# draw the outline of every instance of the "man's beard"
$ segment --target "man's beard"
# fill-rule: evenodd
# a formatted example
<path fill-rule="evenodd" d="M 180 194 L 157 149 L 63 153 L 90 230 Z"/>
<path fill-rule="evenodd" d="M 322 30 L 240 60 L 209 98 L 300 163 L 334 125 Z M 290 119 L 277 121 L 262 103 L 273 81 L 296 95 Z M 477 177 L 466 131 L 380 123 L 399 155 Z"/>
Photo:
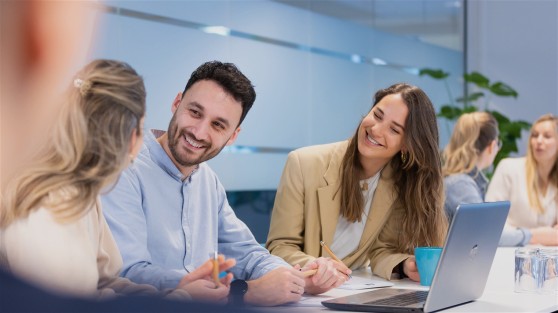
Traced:
<path fill-rule="evenodd" d="M 214 148 L 210 142 L 197 140 L 193 134 L 185 129 L 178 130 L 178 128 L 175 122 L 175 116 L 173 116 L 169 125 L 168 132 L 168 141 L 169 149 L 175 161 L 185 167 L 195 166 L 201 163 L 211 159 L 218 155 L 226 145 L 226 144 L 218 148 Z M 201 143 L 205 147 L 203 152 L 196 158 L 189 157 L 184 149 L 179 149 L 179 142 L 184 135 L 189 138 L 193 138 L 196 142 Z"/>

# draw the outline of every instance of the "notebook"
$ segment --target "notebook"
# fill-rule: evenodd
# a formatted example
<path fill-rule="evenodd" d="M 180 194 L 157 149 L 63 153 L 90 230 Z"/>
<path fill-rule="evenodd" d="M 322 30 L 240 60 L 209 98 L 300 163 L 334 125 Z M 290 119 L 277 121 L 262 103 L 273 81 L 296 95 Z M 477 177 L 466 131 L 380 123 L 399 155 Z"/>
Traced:
<path fill-rule="evenodd" d="M 500 202 L 469 204 L 463 204 L 458 207 L 451 223 L 443 250 L 429 291 L 408 289 L 387 288 L 329 300 L 321 302 L 324 306 L 338 310 L 381 312 L 432 312 L 473 301 L 479 298 L 483 293 L 502 231 L 507 217 L 510 205 L 508 201 Z"/>

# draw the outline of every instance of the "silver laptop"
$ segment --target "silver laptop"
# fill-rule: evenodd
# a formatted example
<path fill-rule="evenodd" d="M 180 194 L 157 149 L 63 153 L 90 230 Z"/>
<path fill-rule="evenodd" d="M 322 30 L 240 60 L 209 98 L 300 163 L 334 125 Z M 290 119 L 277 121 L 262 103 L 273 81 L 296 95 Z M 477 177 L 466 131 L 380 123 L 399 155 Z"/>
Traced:
<path fill-rule="evenodd" d="M 472 204 L 463 204 L 459 206 L 451 223 L 443 250 L 429 291 L 392 288 L 381 289 L 321 302 L 325 307 L 340 310 L 383 312 L 432 312 L 473 301 L 479 298 L 483 293 L 502 231 L 509 211 L 510 202 L 499 202 Z"/>

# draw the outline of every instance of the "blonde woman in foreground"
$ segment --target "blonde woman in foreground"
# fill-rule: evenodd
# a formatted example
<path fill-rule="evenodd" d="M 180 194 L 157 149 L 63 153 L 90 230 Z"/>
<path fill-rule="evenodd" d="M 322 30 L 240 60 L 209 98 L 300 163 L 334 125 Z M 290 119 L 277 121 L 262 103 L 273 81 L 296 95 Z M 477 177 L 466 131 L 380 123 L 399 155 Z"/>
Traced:
<path fill-rule="evenodd" d="M 558 228 L 557 224 L 558 212 L 558 118 L 548 113 L 539 118 L 531 127 L 527 156 L 522 158 L 511 158 L 502 160 L 496 170 L 488 189 L 486 196 L 486 201 L 510 200 L 511 206 L 506 227 L 511 228 L 525 227 L 529 229 L 532 235 L 529 244 L 558 245 Z"/>
<path fill-rule="evenodd" d="M 121 172 L 133 159 L 142 143 L 142 132 L 145 109 L 145 90 L 143 80 L 128 64 L 110 60 L 95 60 L 80 71 L 67 92 L 57 123 L 52 130 L 51 139 L 31 165 L 11 180 L 2 196 L 2 209 L 0 217 L 0 265 L 29 282 L 56 293 L 85 297 L 102 298 L 118 294 L 160 294 L 153 286 L 136 284 L 119 276 L 122 265 L 122 259 L 102 213 L 98 197 L 101 192 L 115 182 Z M 211 263 L 207 263 L 185 277 L 176 288 L 162 293 L 173 298 L 205 300 L 221 300 L 227 298 L 230 275 L 222 280 L 223 284 L 218 288 L 208 279 L 212 268 Z M 220 270 L 226 270 L 234 265 L 234 260 L 220 259 Z"/>

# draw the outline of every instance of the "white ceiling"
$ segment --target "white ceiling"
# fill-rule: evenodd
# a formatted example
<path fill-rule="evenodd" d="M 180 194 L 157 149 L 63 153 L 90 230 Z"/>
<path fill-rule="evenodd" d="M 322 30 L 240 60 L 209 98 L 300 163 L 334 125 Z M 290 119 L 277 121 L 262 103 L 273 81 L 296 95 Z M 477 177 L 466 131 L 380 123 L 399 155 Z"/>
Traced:
<path fill-rule="evenodd" d="M 388 32 L 402 35 L 415 36 L 421 40 L 455 50 L 462 51 L 463 47 L 462 31 L 463 27 L 463 0 L 275 0 L 275 1 L 307 10 L 356 23 Z"/>

